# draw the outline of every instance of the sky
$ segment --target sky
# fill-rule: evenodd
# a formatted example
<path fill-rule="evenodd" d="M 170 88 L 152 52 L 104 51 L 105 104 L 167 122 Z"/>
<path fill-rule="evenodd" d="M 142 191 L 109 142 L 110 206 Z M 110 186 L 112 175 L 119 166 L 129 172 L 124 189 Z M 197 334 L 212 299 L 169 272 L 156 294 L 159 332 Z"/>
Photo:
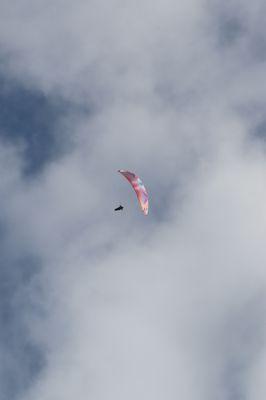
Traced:
<path fill-rule="evenodd" d="M 173 400 L 179 398 L 185 400 L 264 400 L 266 393 L 266 249 L 265 245 L 266 225 L 266 58 L 265 1 L 230 0 L 224 3 L 214 0 L 101 1 L 37 0 L 0 0 L 0 250 L 0 400 L 125 400 Z M 133 171 L 142 178 L 150 197 L 149 216 L 142 215 L 131 187 L 117 172 L 118 168 Z M 116 213 L 112 210 L 123 203 L 124 212 Z"/>

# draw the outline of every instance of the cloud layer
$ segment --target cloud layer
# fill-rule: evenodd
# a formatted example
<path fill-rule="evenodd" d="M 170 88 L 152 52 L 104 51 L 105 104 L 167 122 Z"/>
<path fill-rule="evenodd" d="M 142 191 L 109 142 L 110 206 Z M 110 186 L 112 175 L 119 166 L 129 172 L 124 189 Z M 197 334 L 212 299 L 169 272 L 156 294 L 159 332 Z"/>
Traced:
<path fill-rule="evenodd" d="M 41 143 L 49 143 L 51 133 L 59 148 L 53 158 L 46 158 L 43 168 L 26 177 L 23 171 L 32 154 L 23 152 L 18 142 L 2 140 L 0 147 L 2 224 L 1 247 L 5 249 L 3 280 L 8 286 L 3 297 L 6 301 L 3 312 L 12 317 L 9 323 L 3 318 L 1 322 L 13 339 L 0 338 L 0 351 L 7 362 L 0 372 L 0 382 L 9 382 L 3 388 L 2 398 L 26 400 L 110 399 L 227 399 L 265 399 L 265 283 L 266 183 L 264 90 L 265 52 L 264 3 L 258 0 L 254 3 L 231 1 L 227 5 L 200 0 L 143 2 L 45 1 L 9 2 L 2 0 L 0 7 L 0 35 L 1 73 L 5 82 L 13 81 L 12 97 L 24 90 L 33 99 L 41 95 L 45 102 L 31 108 L 37 113 L 43 103 L 48 107 L 46 129 L 32 123 L 29 114 L 9 132 L 18 138 L 22 131 L 25 144 L 34 134 L 44 133 Z M 131 189 L 116 172 L 120 168 L 134 170 L 143 178 L 150 194 L 151 209 L 148 218 L 141 216 Z M 120 203 L 125 204 L 125 212 L 115 215 L 112 209 Z M 25 124 L 29 124 L 31 133 L 25 136 Z M 10 118 L 19 109 L 11 107 Z"/>

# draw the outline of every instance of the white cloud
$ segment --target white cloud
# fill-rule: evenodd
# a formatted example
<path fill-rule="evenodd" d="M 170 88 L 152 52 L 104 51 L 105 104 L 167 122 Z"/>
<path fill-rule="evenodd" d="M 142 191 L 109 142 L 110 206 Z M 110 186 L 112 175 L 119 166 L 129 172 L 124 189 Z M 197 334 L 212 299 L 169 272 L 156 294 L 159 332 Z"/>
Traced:
<path fill-rule="evenodd" d="M 266 206 L 265 159 L 258 142 L 249 137 L 250 120 L 241 110 L 265 103 L 263 61 L 252 54 L 250 43 L 262 27 L 257 28 L 262 2 L 256 1 L 256 7 L 244 3 L 240 14 L 243 27 L 229 44 L 229 39 L 221 46 L 217 36 L 224 34 L 214 26 L 221 16 L 221 7 L 201 1 L 142 3 L 102 2 L 57 2 L 2 3 L 0 7 L 0 28 L 1 46 L 9 58 L 9 74 L 27 85 L 44 91 L 48 96 L 59 95 L 90 109 L 88 115 L 67 118 L 67 132 L 73 132 L 73 150 L 60 159 L 49 164 L 42 174 L 27 182 L 20 176 L 17 158 L 9 158 L 13 173 L 2 173 L 1 189 L 6 196 L 2 209 L 9 226 L 10 243 L 19 251 L 26 249 L 38 254 L 44 264 L 39 280 L 44 291 L 42 299 L 45 315 L 28 321 L 30 334 L 43 350 L 47 363 L 26 394 L 25 399 L 55 400 L 89 397 L 94 400 L 127 398 L 154 399 L 195 399 L 228 398 L 264 399 L 263 378 L 265 344 L 263 340 L 265 321 L 264 311 L 265 261 Z M 148 219 L 141 216 L 130 188 L 115 172 L 119 168 L 133 169 L 144 178 L 151 196 L 151 211 Z M 113 208 L 124 199 L 126 207 L 122 214 L 113 214 Z M 242 3 L 233 2 L 232 11 L 236 14 Z M 251 115 L 252 125 L 256 124 L 256 117 Z"/>

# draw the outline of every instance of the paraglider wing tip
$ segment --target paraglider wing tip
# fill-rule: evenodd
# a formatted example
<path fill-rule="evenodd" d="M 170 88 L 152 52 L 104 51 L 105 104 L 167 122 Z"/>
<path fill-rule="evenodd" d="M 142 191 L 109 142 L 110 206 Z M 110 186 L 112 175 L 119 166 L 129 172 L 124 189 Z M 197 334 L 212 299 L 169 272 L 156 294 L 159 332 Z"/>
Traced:
<path fill-rule="evenodd" d="M 149 215 L 148 214 L 148 204 L 146 204 L 142 209 L 145 216 Z"/>

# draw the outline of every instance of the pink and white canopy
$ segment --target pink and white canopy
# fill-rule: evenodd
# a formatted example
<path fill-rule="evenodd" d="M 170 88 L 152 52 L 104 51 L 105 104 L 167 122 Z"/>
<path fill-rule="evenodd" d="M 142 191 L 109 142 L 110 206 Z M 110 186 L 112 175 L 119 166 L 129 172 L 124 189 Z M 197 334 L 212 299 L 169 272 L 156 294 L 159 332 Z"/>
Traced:
<path fill-rule="evenodd" d="M 133 173 L 129 171 L 123 170 L 118 170 L 119 174 L 120 173 L 129 181 L 133 188 L 137 196 L 140 207 L 144 214 L 147 215 L 148 213 L 149 204 L 148 199 L 148 193 L 141 180 L 138 176 Z"/>

